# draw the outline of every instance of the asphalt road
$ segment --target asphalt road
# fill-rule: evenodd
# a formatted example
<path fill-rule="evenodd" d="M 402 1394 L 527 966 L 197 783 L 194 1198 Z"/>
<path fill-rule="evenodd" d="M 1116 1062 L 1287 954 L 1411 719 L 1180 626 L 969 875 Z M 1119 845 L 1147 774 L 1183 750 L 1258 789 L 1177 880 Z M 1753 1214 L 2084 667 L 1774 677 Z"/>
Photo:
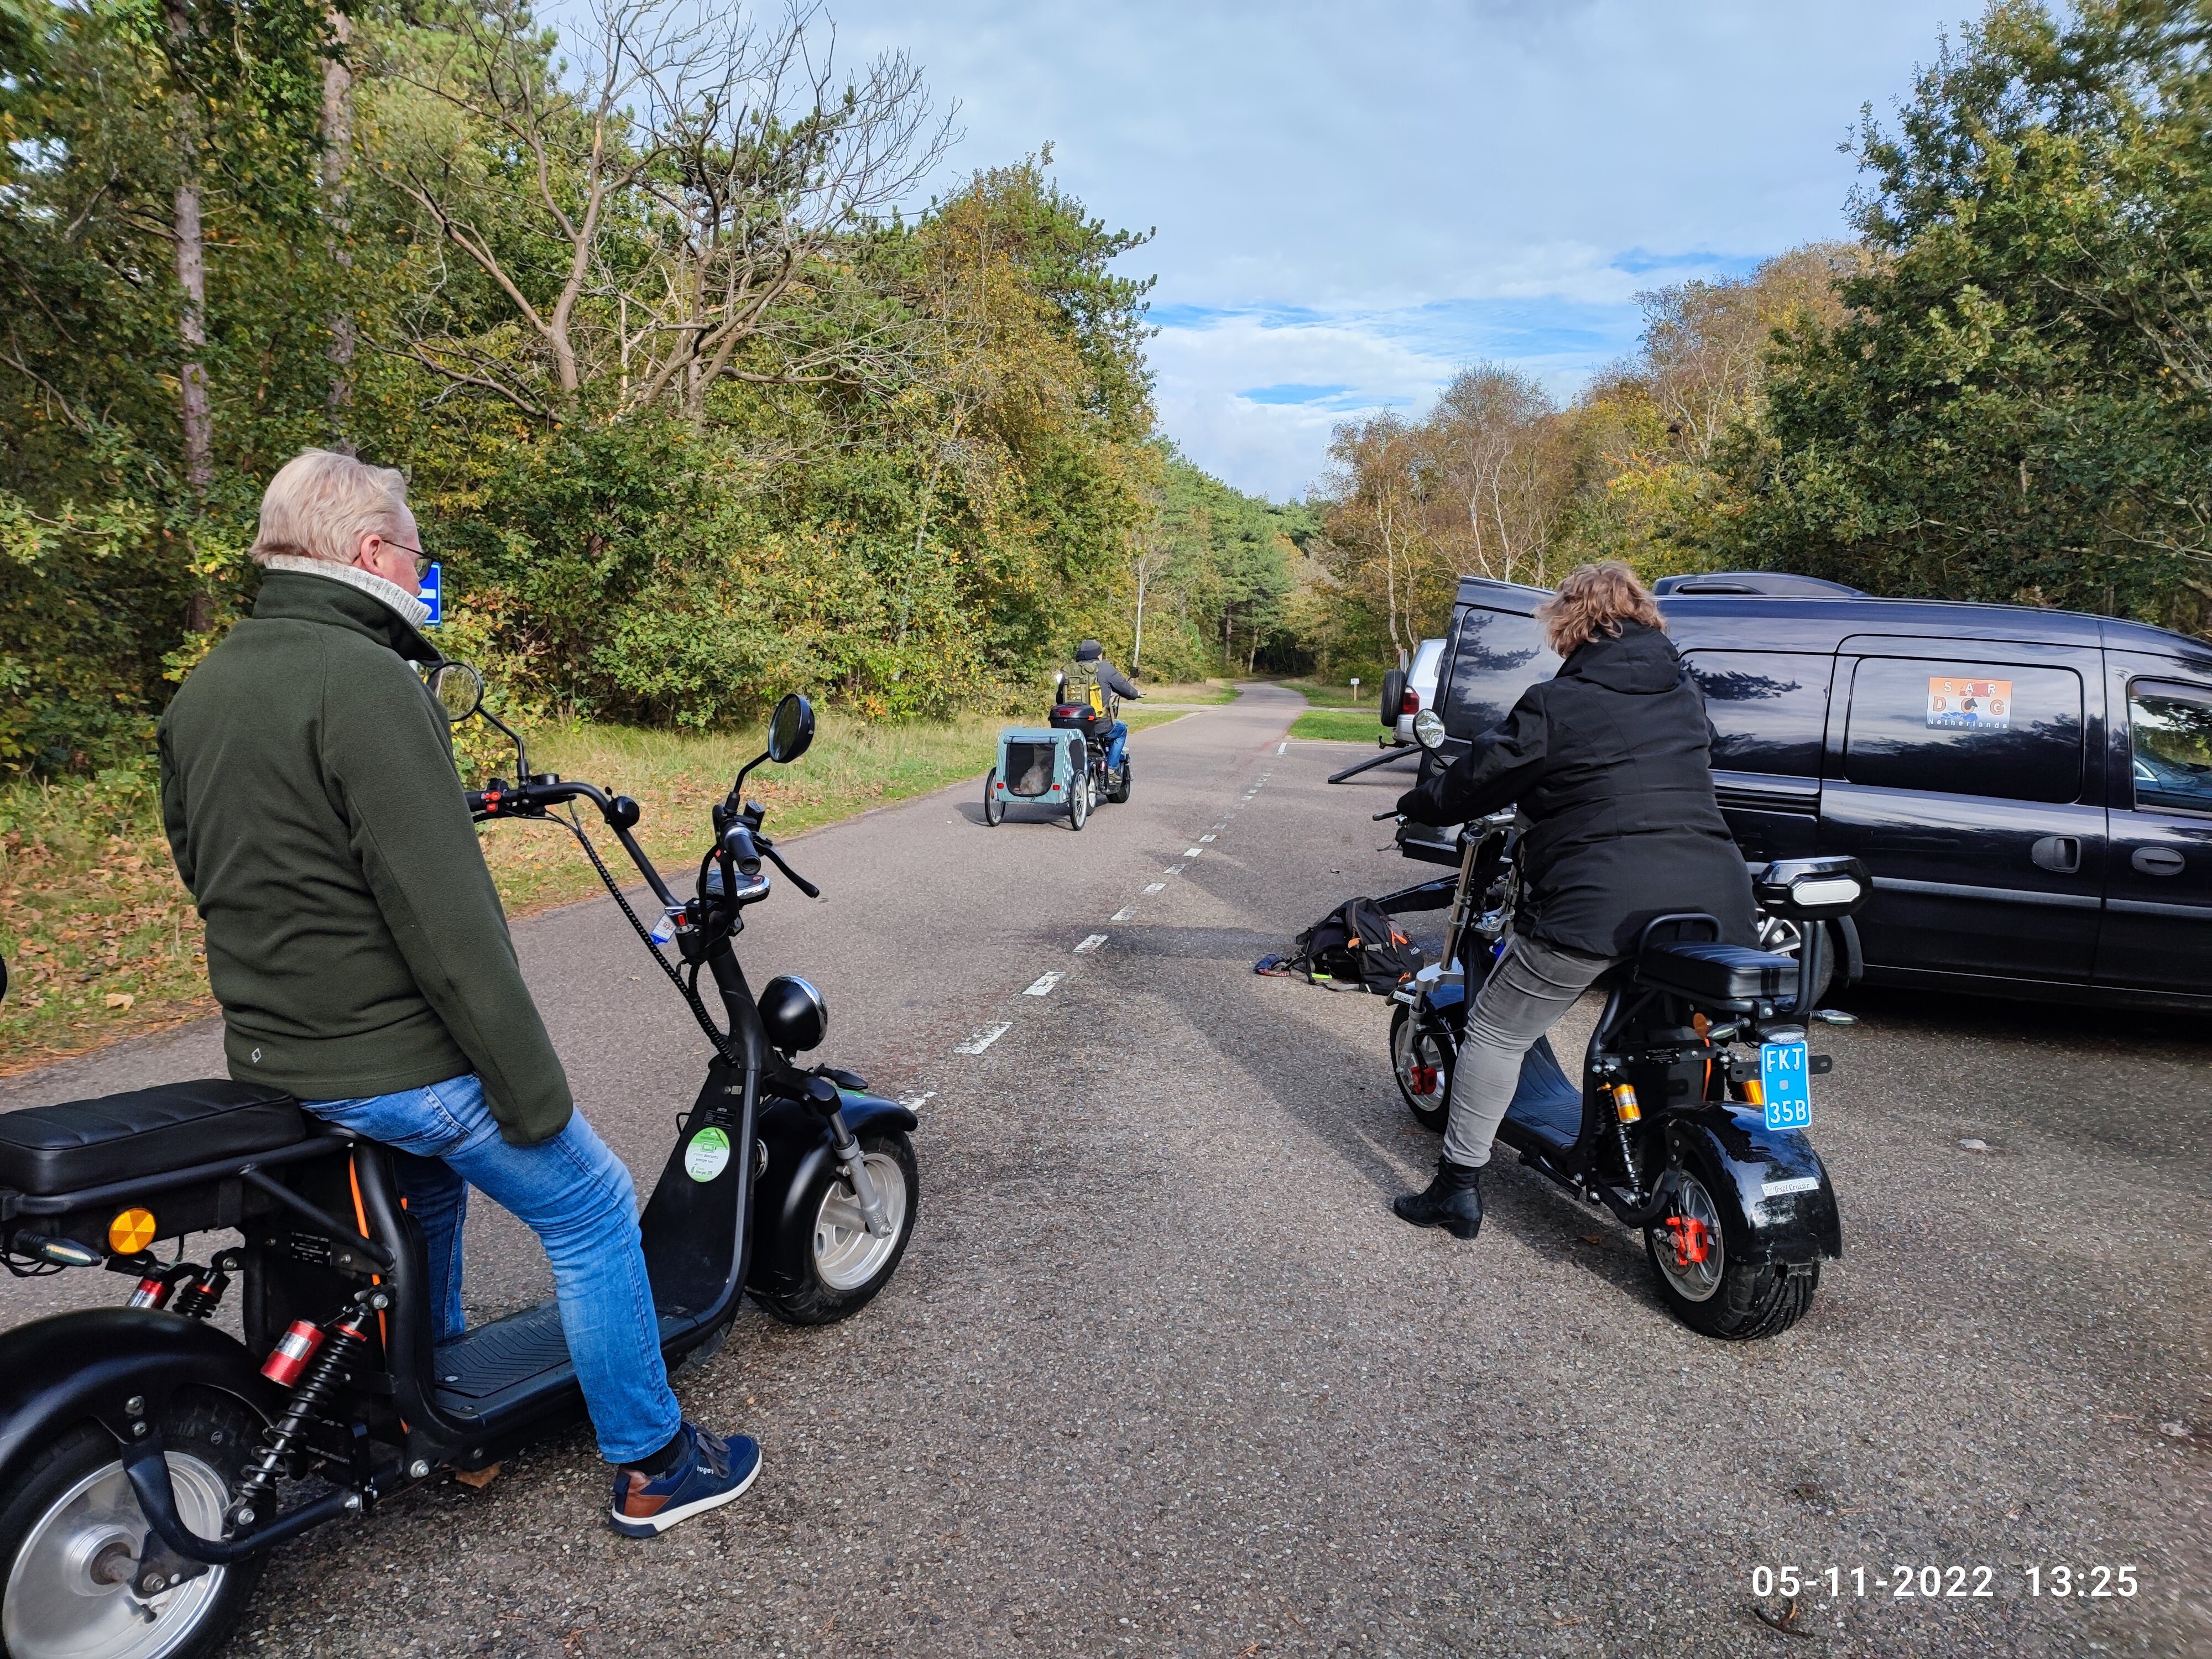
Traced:
<path fill-rule="evenodd" d="M 1847 1243 L 1802 1325 L 1769 1343 L 1723 1346 L 1681 1329 L 1658 1306 L 1638 1242 L 1502 1161 L 1483 1237 L 1470 1246 L 1399 1224 L 1387 1200 L 1425 1177 L 1437 1146 L 1399 1106 L 1386 1066 L 1385 1004 L 1249 971 L 1335 901 L 1411 878 L 1368 817 L 1403 785 L 1395 768 L 1327 788 L 1350 746 L 1281 741 L 1299 700 L 1267 688 L 1136 737 L 1136 798 L 1074 835 L 1060 822 L 982 826 L 974 786 L 877 812 L 789 844 L 825 902 L 785 890 L 756 911 L 740 950 L 753 975 L 804 970 L 829 994 L 831 1058 L 921 1105 L 921 1224 L 897 1280 L 858 1319 L 829 1330 L 792 1331 L 749 1310 L 714 1365 L 678 1382 L 690 1414 L 762 1438 L 766 1473 L 737 1505 L 647 1544 L 605 1528 L 605 1476 L 583 1433 L 520 1459 L 481 1493 L 445 1483 L 280 1552 L 236 1651 L 307 1655 L 836 1654 L 2023 1655 L 2212 1653 L 2212 1100 L 2200 1027 L 2081 1012 L 1859 998 L 1864 1024 L 1830 1033 L 1814 1133 L 1840 1189 Z M 591 1117 L 649 1180 L 703 1066 L 704 1043 L 604 901 L 520 926 L 524 963 Z M 220 1069 L 204 1027 L 0 1085 L 3 1108 Z M 471 1314 L 495 1315 L 544 1293 L 543 1259 L 511 1221 L 472 1219 Z M 1788 1637 L 1754 1619 L 1753 1570 L 1791 1566 L 1817 1583 Z M 8 1291 L 8 1319 L 118 1285 L 82 1273 Z M 2054 1597 L 2057 1566 L 2133 1568 L 2135 1596 Z M 979 1054 L 954 1045 L 1005 1022 Z"/>

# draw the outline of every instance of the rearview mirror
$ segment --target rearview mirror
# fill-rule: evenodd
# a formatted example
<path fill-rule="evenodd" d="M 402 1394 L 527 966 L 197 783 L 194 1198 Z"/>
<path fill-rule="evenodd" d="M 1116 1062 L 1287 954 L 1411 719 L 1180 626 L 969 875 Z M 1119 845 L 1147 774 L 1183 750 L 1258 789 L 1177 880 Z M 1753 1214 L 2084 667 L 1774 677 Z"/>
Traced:
<path fill-rule="evenodd" d="M 1444 741 L 1445 729 L 1443 720 L 1435 710 L 1424 708 L 1414 718 L 1413 729 L 1416 741 L 1424 749 L 1432 751 L 1438 750 Z"/>
<path fill-rule="evenodd" d="M 472 665 L 452 661 L 440 661 L 427 667 L 425 683 L 451 723 L 457 724 L 478 711 L 483 700 L 484 684 L 481 675 Z"/>
<path fill-rule="evenodd" d="M 768 744 L 769 757 L 778 763 L 789 763 L 799 758 L 810 746 L 814 734 L 815 721 L 811 702 L 804 695 L 793 693 L 786 695 L 775 707 L 770 720 Z"/>

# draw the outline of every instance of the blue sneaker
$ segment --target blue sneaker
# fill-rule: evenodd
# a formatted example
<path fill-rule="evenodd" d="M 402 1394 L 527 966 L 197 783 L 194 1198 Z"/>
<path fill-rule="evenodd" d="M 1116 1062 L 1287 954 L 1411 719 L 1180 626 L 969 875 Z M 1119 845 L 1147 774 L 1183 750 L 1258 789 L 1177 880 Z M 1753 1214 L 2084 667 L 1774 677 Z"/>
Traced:
<path fill-rule="evenodd" d="M 654 1536 L 692 1516 L 726 1504 L 744 1493 L 757 1477 L 762 1462 L 759 1446 L 752 1437 L 738 1434 L 725 1440 L 685 1420 L 682 1430 L 690 1444 L 677 1466 L 658 1479 L 648 1480 L 641 1472 L 617 1468 L 614 1477 L 611 1523 L 623 1535 L 640 1538 Z"/>

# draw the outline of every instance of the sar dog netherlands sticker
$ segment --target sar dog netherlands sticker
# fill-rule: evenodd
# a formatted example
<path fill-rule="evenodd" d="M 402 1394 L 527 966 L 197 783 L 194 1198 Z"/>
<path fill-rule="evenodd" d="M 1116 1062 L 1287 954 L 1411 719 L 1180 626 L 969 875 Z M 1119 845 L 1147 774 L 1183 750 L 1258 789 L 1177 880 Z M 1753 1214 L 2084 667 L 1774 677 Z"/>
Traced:
<path fill-rule="evenodd" d="M 684 1167 L 686 1174 L 696 1182 L 707 1182 L 716 1179 L 727 1166 L 731 1158 L 731 1143 L 726 1132 L 721 1128 L 710 1127 L 701 1131 L 690 1139 L 684 1156 Z"/>

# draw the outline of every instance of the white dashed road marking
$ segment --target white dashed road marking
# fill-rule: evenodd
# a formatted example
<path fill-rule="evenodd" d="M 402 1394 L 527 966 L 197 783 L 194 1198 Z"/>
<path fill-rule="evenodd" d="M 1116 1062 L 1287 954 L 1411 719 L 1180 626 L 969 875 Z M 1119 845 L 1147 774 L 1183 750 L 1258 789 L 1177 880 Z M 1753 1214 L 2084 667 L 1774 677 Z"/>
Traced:
<path fill-rule="evenodd" d="M 898 1103 L 910 1110 L 916 1110 L 933 1097 L 936 1091 L 933 1090 L 925 1091 L 914 1097 L 902 1098 Z"/>
<path fill-rule="evenodd" d="M 1109 917 L 1109 921 L 1118 922 L 1132 920 L 1135 913 L 1135 906 L 1132 904 L 1124 907 Z"/>
<path fill-rule="evenodd" d="M 1200 847 L 1188 848 L 1183 856 L 1187 859 L 1193 859 L 1201 855 L 1203 848 Z"/>
<path fill-rule="evenodd" d="M 1213 842 L 1217 838 L 1216 835 L 1210 833 L 1202 836 L 1200 839 L 1202 845 Z"/>
<path fill-rule="evenodd" d="M 1048 994 L 1065 975 L 1065 970 L 1052 970 L 1044 974 L 1024 989 L 1023 995 L 1042 997 Z"/>
<path fill-rule="evenodd" d="M 1279 756 L 1284 754 L 1287 748 L 1287 740 L 1279 743 L 1277 752 Z"/>
<path fill-rule="evenodd" d="M 1165 873 L 1171 876 L 1182 873 L 1186 866 L 1180 865 L 1168 867 Z"/>
<path fill-rule="evenodd" d="M 980 1054 L 1010 1029 L 1012 1022 L 1003 1022 L 978 1030 L 963 1042 L 955 1046 L 954 1052 L 965 1054 Z"/>
<path fill-rule="evenodd" d="M 1088 937 L 1074 947 L 1074 953 L 1080 954 L 1094 951 L 1106 942 L 1108 936 L 1102 934 L 1094 934 Z"/>
<path fill-rule="evenodd" d="M 1147 885 L 1143 891 L 1148 895 L 1158 893 L 1164 890 L 1165 883 L 1155 883 Z"/>

